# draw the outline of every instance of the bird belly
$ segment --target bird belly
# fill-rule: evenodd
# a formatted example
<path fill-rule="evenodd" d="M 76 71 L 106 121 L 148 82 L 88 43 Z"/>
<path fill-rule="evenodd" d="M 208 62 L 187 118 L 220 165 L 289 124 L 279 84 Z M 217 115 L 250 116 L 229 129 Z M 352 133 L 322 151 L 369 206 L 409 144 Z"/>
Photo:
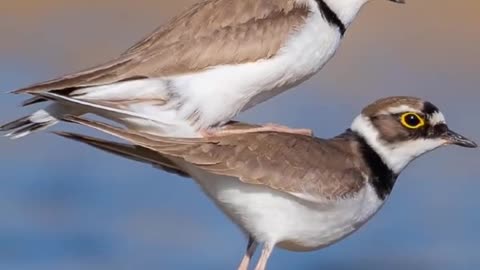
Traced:
<path fill-rule="evenodd" d="M 322 68 L 333 55 L 342 39 L 340 33 L 325 22 L 321 14 L 312 13 L 303 29 L 294 34 L 281 50 L 273 58 L 260 60 L 254 62 L 241 64 L 216 66 L 204 71 L 170 78 L 172 89 L 184 100 L 179 115 L 186 118 L 195 114 L 196 124 L 201 128 L 206 128 L 230 120 L 239 113 L 277 95 L 309 78 Z"/>
<path fill-rule="evenodd" d="M 97 104 L 113 103 L 115 108 L 143 116 L 141 117 L 122 117 L 115 113 L 111 114 L 98 110 L 100 114 L 123 124 L 130 128 L 153 134 L 186 137 L 194 137 L 198 135 L 197 131 L 207 129 L 229 121 L 239 113 L 279 94 L 311 77 L 332 57 L 340 42 L 341 37 L 339 32 L 328 24 L 318 12 L 312 12 L 305 25 L 302 29 L 292 34 L 292 36 L 274 57 L 247 63 L 215 66 L 205 70 L 187 74 L 182 74 L 166 77 L 143 79 L 80 89 L 74 92 L 76 99 Z"/>
<path fill-rule="evenodd" d="M 372 187 L 367 186 L 350 199 L 341 199 L 337 201 L 313 202 L 304 200 L 289 194 L 274 190 L 264 186 L 247 184 L 241 182 L 237 179 L 230 177 L 211 175 L 202 175 L 196 174 L 197 181 L 206 193 L 224 212 L 235 223 L 259 242 L 273 243 L 282 248 L 295 251 L 306 251 L 322 248 L 342 239 L 355 231 L 377 212 L 383 202 L 378 197 Z"/>

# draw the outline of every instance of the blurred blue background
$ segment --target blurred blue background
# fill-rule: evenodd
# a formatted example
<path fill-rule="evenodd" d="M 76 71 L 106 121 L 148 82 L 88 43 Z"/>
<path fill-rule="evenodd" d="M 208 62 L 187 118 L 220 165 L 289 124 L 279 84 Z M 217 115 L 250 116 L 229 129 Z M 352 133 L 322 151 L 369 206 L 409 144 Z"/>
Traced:
<path fill-rule="evenodd" d="M 147 166 L 119 158 L 42 132 L 18 141 L 0 140 L 0 269 L 103 269 L 235 269 L 246 245 L 243 235 L 208 200 L 190 180 L 171 176 Z M 254 122 L 278 122 L 289 126 L 313 128 L 317 136 L 330 137 L 344 130 L 363 106 L 377 98 L 392 95 L 414 95 L 426 98 L 441 107 L 452 128 L 480 142 L 480 73 L 479 19 L 480 2 L 473 0 L 412 0 L 402 7 L 385 1 L 372 1 L 362 12 L 350 29 L 338 54 L 319 75 L 296 89 L 242 115 L 239 119 Z M 361 269 L 480 269 L 480 211 L 480 151 L 449 147 L 434 152 L 413 163 L 401 176 L 390 199 L 380 213 L 358 232 L 338 244 L 317 252 L 295 253 L 276 250 L 270 263 L 270 269 Z M 19 0 L 0 3 L 0 90 L 10 90 L 96 64 L 116 55 L 178 12 L 190 5 L 195 0 L 162 1 L 146 0 L 65 1 L 57 0 L 34 1 Z M 17 105 L 24 97 L 0 94 L 0 123 L 28 112 Z M 64 125 L 55 128 L 73 130 L 78 128 Z"/>

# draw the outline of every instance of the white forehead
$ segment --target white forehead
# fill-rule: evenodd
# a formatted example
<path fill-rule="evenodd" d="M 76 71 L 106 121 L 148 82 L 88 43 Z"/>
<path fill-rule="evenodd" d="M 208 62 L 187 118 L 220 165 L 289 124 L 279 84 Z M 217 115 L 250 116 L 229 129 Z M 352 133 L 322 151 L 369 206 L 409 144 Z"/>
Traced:
<path fill-rule="evenodd" d="M 431 124 L 432 125 L 442 124 L 446 124 L 446 120 L 443 114 L 442 113 L 437 111 L 438 112 L 436 112 L 429 116 L 429 121 Z"/>

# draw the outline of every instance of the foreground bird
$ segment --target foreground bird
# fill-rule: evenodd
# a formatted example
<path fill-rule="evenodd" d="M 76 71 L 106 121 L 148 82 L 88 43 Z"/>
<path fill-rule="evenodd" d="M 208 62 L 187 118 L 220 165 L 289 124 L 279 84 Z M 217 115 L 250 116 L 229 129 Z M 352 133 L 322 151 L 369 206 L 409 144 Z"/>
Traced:
<path fill-rule="evenodd" d="M 18 90 L 13 93 L 30 94 L 34 97 L 24 102 L 24 106 L 50 100 L 54 103 L 26 117 L 14 121 L 0 127 L 10 138 L 19 138 L 54 125 L 65 115 L 78 115 L 93 113 L 113 120 L 138 131 L 169 136 L 191 137 L 204 136 L 222 132 L 215 128 L 229 121 L 240 112 L 256 105 L 304 81 L 320 70 L 334 54 L 346 30 L 360 9 L 369 0 L 207 0 L 195 5 L 162 27 L 115 59 L 97 67 Z M 263 130 L 278 130 L 305 133 L 305 130 L 291 130 L 285 127 L 270 125 Z M 388 0 L 400 3 L 404 0 Z"/>
<path fill-rule="evenodd" d="M 258 243 L 264 244 L 256 270 L 265 269 L 269 257 L 274 247 L 297 251 L 307 251 L 322 248 L 342 239 L 355 231 L 376 213 L 389 195 L 401 171 L 413 160 L 419 156 L 443 145 L 452 144 L 470 148 L 478 147 L 475 143 L 449 129 L 441 112 L 432 104 L 413 97 L 390 97 L 376 102 L 365 108 L 347 131 L 332 139 L 324 139 L 288 133 L 270 132 L 239 133 L 215 138 L 185 139 L 161 137 L 123 130 L 102 123 L 71 117 L 66 120 L 91 127 L 129 141 L 132 145 L 121 144 L 70 133 L 58 133 L 61 135 L 125 157 L 153 164 L 164 170 L 193 178 L 210 198 L 237 224 L 250 236 L 246 254 L 239 269 L 247 269 Z M 243 129 L 252 127 L 244 124 L 233 124 L 230 129 Z"/>

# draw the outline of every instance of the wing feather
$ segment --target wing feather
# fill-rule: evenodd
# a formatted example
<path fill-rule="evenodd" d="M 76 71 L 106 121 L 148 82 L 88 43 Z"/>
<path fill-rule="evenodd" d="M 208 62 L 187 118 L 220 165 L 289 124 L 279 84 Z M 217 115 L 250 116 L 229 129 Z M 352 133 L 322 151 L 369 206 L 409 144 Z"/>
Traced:
<path fill-rule="evenodd" d="M 74 133 L 64 132 L 55 132 L 53 133 L 65 138 L 84 143 L 106 152 L 136 161 L 146 163 L 159 168 L 167 172 L 176 174 L 185 177 L 189 177 L 188 173 L 184 171 L 163 155 L 159 153 L 143 147 L 119 143 Z"/>
<path fill-rule="evenodd" d="M 133 80 L 141 78 L 154 78 L 186 74 L 220 65 L 245 63 L 273 57 L 282 47 L 290 35 L 304 23 L 309 13 L 308 7 L 296 4 L 294 0 L 207 0 L 194 6 L 128 50 L 118 58 L 106 64 L 83 71 L 14 91 L 14 93 L 28 93 L 33 94 L 38 92 L 82 88 L 109 84 L 127 80 Z"/>
<path fill-rule="evenodd" d="M 248 133 L 214 138 L 188 139 L 173 138 L 142 134 L 132 131 L 120 129 L 106 124 L 74 117 L 66 120 L 102 131 L 171 158 L 186 162 L 210 173 L 234 177 L 245 183 L 265 186 L 300 197 L 318 201 L 350 197 L 364 187 L 366 180 L 353 155 L 348 154 L 346 150 L 348 143 L 334 140 L 327 140 L 291 134 L 270 132 L 266 133 Z M 331 159 L 332 156 L 345 157 L 341 160 Z"/>

